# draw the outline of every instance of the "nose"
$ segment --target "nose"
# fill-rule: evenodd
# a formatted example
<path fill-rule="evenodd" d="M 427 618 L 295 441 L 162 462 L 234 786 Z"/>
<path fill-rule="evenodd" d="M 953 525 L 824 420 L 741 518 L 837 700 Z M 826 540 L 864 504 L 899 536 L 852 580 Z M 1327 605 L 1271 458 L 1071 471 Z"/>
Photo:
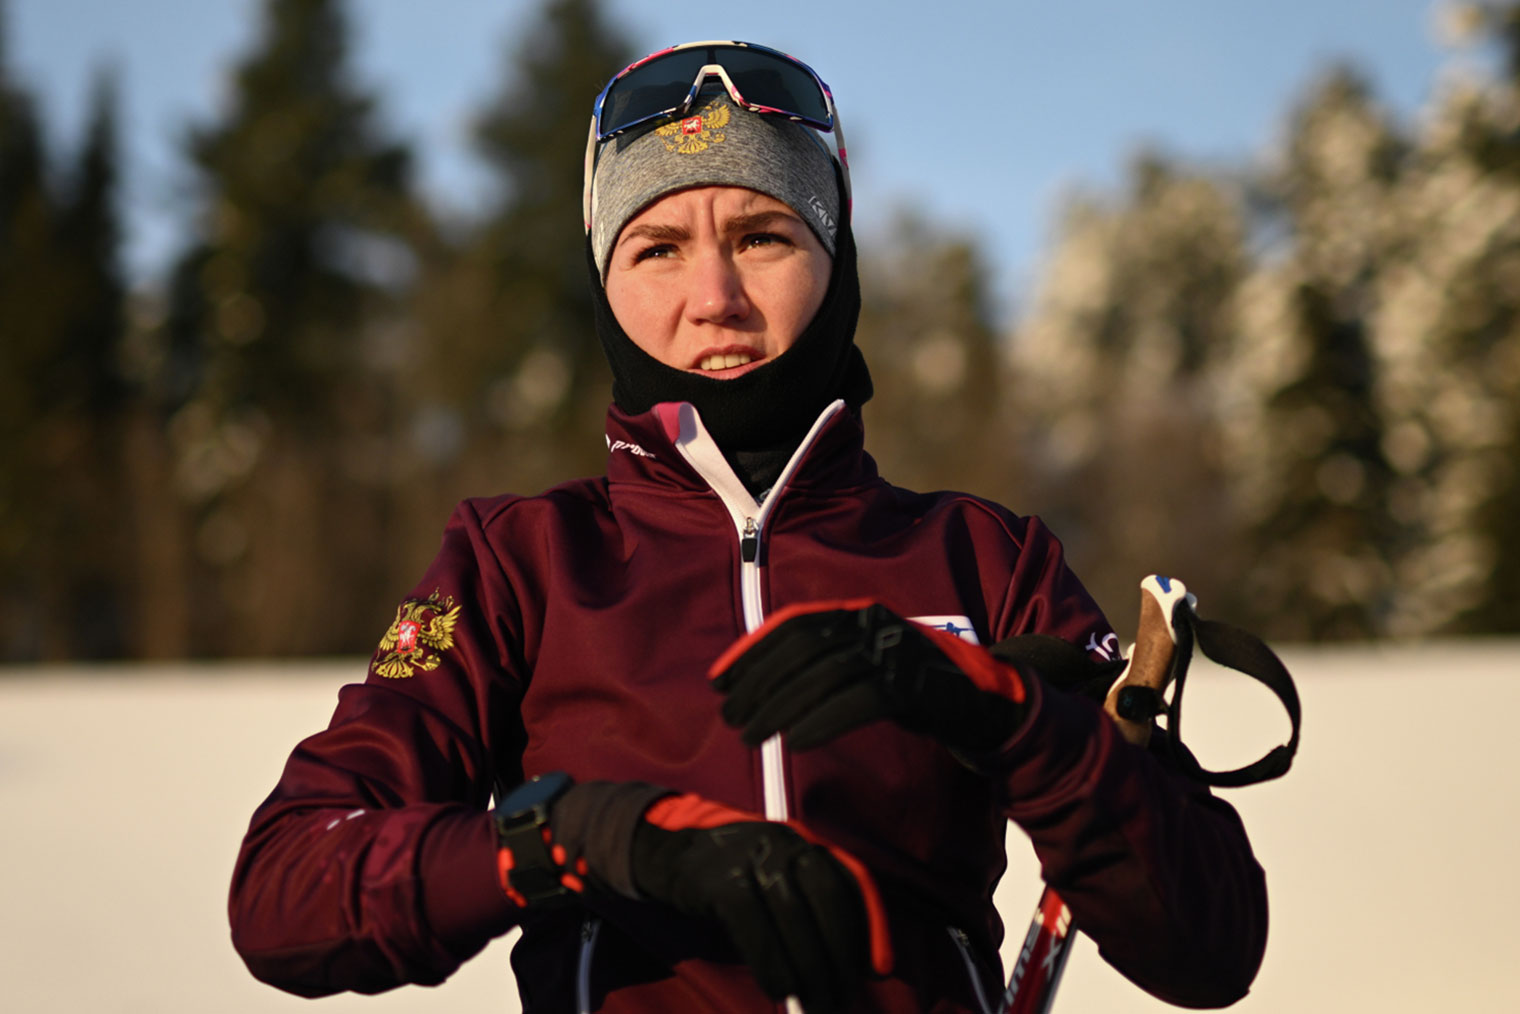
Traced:
<path fill-rule="evenodd" d="M 742 278 L 732 259 L 723 252 L 714 250 L 707 252 L 698 259 L 690 274 L 686 305 L 687 318 L 694 323 L 726 324 L 742 320 L 749 315 L 751 307 Z"/>

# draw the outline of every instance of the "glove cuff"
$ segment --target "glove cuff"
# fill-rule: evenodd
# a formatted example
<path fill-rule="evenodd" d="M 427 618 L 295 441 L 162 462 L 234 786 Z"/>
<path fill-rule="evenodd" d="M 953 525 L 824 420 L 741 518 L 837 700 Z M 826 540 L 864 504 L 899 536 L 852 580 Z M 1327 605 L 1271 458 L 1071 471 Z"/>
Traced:
<path fill-rule="evenodd" d="M 576 867 L 578 859 L 583 859 L 590 875 L 601 885 L 624 897 L 638 898 L 632 872 L 634 835 L 646 810 L 659 799 L 672 794 L 672 790 L 642 782 L 600 782 L 577 784 L 555 803 L 552 818 L 555 844 L 564 848 L 566 867 Z"/>

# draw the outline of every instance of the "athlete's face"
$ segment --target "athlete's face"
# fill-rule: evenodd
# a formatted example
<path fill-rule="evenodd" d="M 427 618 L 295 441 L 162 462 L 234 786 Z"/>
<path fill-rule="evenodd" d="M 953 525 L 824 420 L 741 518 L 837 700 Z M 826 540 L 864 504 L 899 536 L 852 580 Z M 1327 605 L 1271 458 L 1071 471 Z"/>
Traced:
<path fill-rule="evenodd" d="M 623 226 L 609 258 L 606 291 L 612 311 L 632 342 L 665 365 L 722 379 L 738 376 L 789 350 L 821 306 L 831 274 L 831 258 L 813 232 L 789 206 L 773 198 L 744 188 L 717 186 L 675 191 L 646 208 Z"/>

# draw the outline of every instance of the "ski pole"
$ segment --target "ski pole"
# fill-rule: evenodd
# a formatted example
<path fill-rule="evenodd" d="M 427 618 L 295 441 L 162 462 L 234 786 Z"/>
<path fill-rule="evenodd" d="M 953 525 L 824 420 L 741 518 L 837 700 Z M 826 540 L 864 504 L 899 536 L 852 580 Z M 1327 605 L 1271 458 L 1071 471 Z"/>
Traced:
<path fill-rule="evenodd" d="M 1127 664 L 1107 695 L 1104 706 L 1127 741 L 1143 747 L 1148 743 L 1152 728 L 1151 720 L 1163 708 L 1163 696 L 1172 673 L 1178 635 L 1172 616 L 1177 603 L 1185 599 L 1190 609 L 1197 601 L 1178 580 L 1152 575 L 1142 581 L 1141 607 L 1136 640 Z M 1069 909 L 1054 889 L 1046 885 L 998 1009 L 1003 1014 L 1049 1014 L 1069 955 L 1075 929 Z"/>

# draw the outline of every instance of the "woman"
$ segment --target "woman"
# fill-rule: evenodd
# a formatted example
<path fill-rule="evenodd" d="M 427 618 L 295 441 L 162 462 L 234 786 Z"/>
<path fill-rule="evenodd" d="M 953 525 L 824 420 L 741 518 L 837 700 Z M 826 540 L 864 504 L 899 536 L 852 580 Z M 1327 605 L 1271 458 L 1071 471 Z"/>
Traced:
<path fill-rule="evenodd" d="M 1041 524 L 964 493 L 913 494 L 881 481 L 864 450 L 860 411 L 872 388 L 852 335 L 860 306 L 843 142 L 831 93 L 807 66 L 761 46 L 702 42 L 658 53 L 620 72 L 597 100 L 587 158 L 588 263 L 597 300 L 596 325 L 614 373 L 607 474 L 529 496 L 464 501 L 449 522 L 439 555 L 382 640 L 365 683 L 344 688 L 329 728 L 296 748 L 275 791 L 255 814 L 235 870 L 231 906 L 235 942 L 255 976 L 303 995 L 437 982 L 511 925 L 524 927 L 512 957 L 525 1011 L 771 1010 L 784 999 L 807 1010 L 980 1011 L 999 993 L 1001 924 L 991 903 L 1009 818 L 1028 834 L 1052 883 L 1113 965 L 1161 998 L 1191 1005 L 1226 1005 L 1245 993 L 1265 946 L 1265 886 L 1234 810 L 1120 737 L 1097 705 L 976 647 L 1029 633 L 1054 635 L 1106 661 L 1117 639 Z"/>

